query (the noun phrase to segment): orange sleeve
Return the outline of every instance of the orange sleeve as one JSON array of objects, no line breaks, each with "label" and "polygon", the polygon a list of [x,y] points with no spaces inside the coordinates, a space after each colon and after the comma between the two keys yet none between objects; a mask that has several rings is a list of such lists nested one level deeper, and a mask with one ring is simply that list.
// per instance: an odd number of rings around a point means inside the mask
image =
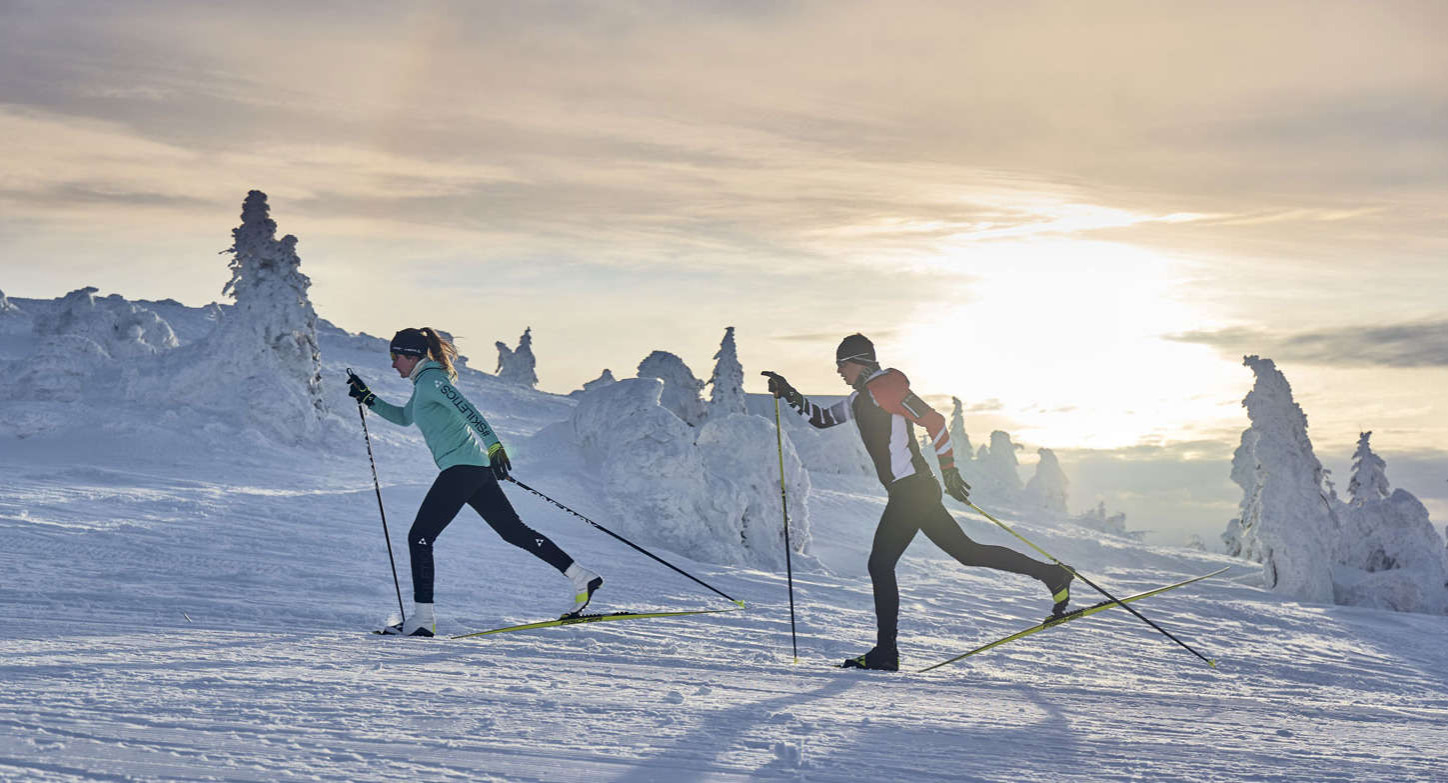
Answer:
[{"label": "orange sleeve", "polygon": [[890,369],[866,385],[877,405],[890,414],[903,416],[908,420],[922,426],[929,434],[942,468],[954,467],[953,445],[943,416],[910,390],[908,378],[898,370]]}]

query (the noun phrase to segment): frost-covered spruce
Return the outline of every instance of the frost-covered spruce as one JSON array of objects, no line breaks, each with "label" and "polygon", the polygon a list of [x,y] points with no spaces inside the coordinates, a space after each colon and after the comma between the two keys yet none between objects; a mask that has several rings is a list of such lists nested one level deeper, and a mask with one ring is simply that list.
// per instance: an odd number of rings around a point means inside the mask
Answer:
[{"label": "frost-covered spruce", "polygon": [[712,376],[708,383],[712,387],[709,405],[708,414],[711,418],[721,418],[729,415],[747,413],[746,396],[743,387],[743,369],[738,359],[734,335],[735,327],[729,326],[726,330],[719,349],[713,357],[716,361]]},{"label": "frost-covered spruce", "polygon": [[960,399],[952,396],[952,414],[949,429],[953,446],[958,455],[957,464],[973,461],[973,449],[964,425],[963,414],[963,405]]},{"label": "frost-covered spruce", "polygon": [[19,307],[10,302],[2,290],[0,290],[0,317],[8,315],[18,315],[20,311]]},{"label": "frost-covered spruce", "polygon": [[975,458],[976,454],[965,428],[962,402],[957,397],[952,397],[952,412],[949,430],[956,457],[956,467],[970,485],[975,486],[984,484]]},{"label": "frost-covered spruce", "polygon": [[1019,463],[1015,453],[1018,446],[1012,442],[1009,433],[997,430],[992,432],[989,447],[982,445],[977,454],[977,464],[973,472],[978,477],[982,498],[994,502],[1011,502],[1019,498],[1022,488],[1018,470]]},{"label": "frost-covered spruce", "polygon": [[[308,296],[310,281],[300,270],[301,261],[296,251],[298,238],[289,234],[276,239],[277,225],[270,217],[266,194],[252,189],[243,203],[242,223],[232,231],[233,245],[224,252],[231,254],[232,277],[223,288],[223,295],[230,294],[236,299],[233,316],[224,323],[245,347],[254,347],[277,360],[287,377],[304,382],[315,416],[319,417],[325,412],[320,375],[320,353],[316,331],[317,317]],[[247,346],[254,339],[260,344]]]},{"label": "frost-covered spruce", "polygon": [[1232,461],[1231,477],[1244,491],[1240,515],[1222,536],[1229,553],[1262,563],[1265,584],[1274,590],[1304,600],[1327,602],[1333,601],[1332,567],[1337,529],[1322,491],[1324,473],[1308,439],[1306,415],[1293,399],[1289,383],[1271,360],[1247,355],[1243,363],[1254,371],[1256,383],[1244,399],[1251,425],[1243,434]]},{"label": "frost-covered spruce", "polygon": [[660,404],[690,426],[698,426],[705,418],[706,406],[701,394],[705,384],[695,376],[681,358],[674,354],[657,350],[650,353],[637,367],[637,378],[655,378],[663,381]]},{"label": "frost-covered spruce", "polygon": [[317,317],[308,297],[309,279],[300,270],[296,236],[276,237],[277,225],[270,217],[266,194],[253,189],[242,204],[241,224],[232,231],[233,243],[228,250],[232,275],[222,292],[235,298],[235,305],[217,320],[210,335],[169,354],[163,370],[142,376],[132,386],[137,397],[172,400],[182,406],[211,409],[237,426],[251,427],[273,439],[292,442],[317,436],[326,411],[321,385]]},{"label": "frost-covered spruce", "polygon": [[1390,492],[1385,463],[1369,446],[1370,432],[1361,434],[1354,458],[1354,470],[1350,488],[1352,503],[1335,505],[1341,529],[1336,552],[1337,566],[1333,571],[1335,600],[1339,603],[1405,611],[1436,613],[1448,612],[1448,559],[1444,553],[1444,544],[1421,501],[1401,488]]},{"label": "frost-covered spruce", "polygon": [[532,350],[531,326],[520,336],[517,349],[509,349],[505,343],[498,341],[495,345],[499,353],[497,369],[497,377],[504,382],[523,387],[532,388],[537,386],[538,380],[536,373],[536,359]]},{"label": "frost-covered spruce", "polygon": [[1063,513],[1067,512],[1068,480],[1053,451],[1047,448],[1039,448],[1038,452],[1039,458],[1034,475],[1025,488],[1026,495],[1033,502],[1046,509]]},{"label": "frost-covered spruce", "polygon": [[1386,463],[1372,451],[1369,442],[1372,432],[1361,432],[1356,450],[1352,458],[1352,473],[1348,488],[1349,496],[1354,504],[1360,505],[1370,500],[1378,500],[1389,496],[1390,490],[1385,473]]}]

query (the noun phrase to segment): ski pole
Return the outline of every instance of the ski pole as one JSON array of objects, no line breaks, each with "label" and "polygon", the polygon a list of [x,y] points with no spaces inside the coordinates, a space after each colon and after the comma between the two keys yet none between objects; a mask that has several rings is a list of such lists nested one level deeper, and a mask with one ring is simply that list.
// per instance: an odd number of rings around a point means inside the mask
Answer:
[{"label": "ski pole", "polygon": [[973,503],[967,500],[967,505],[1041,554],[1071,572],[1074,577],[1079,578],[1111,601],[1125,609],[1215,669],[1217,662],[1206,657],[1190,646],[1146,617],[1133,607],[1123,602],[1074,569],[1021,535],[1009,526],[995,518]]},{"label": "ski pole", "polygon": [[794,601],[792,579],[792,561],[786,487],[782,445],[782,433],[780,415],[779,398],[775,397],[774,401],[776,424],[777,443],[779,458],[781,494],[786,555],[792,642],[794,662],[798,664],[798,656]]},{"label": "ski pole", "polygon": [[[404,624],[406,621],[394,557],[380,491],[380,484],[370,443],[370,436],[366,423],[364,406],[359,400],[358,407],[364,433],[364,439],[367,444],[367,450],[374,480],[374,487],[379,507],[385,539],[401,616]],[[347,371],[349,376],[355,375],[349,367]]]},{"label": "ski pole", "polygon": [[575,516],[597,529],[624,543],[639,552],[681,574],[717,594],[744,608],[745,603],[726,594],[634,543],[552,498],[509,475],[506,479],[521,488],[537,496],[562,510]]}]

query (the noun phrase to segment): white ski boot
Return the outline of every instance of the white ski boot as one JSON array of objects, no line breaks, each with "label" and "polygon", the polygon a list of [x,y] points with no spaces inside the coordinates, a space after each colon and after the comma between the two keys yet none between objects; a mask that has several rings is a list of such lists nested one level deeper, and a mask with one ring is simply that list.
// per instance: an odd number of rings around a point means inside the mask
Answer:
[{"label": "white ski boot", "polygon": [[406,619],[405,623],[399,623],[393,624],[377,632],[384,635],[392,635],[426,637],[433,637],[435,633],[435,616],[433,603],[424,604],[416,603],[413,611]]},{"label": "white ski boot", "polygon": [[563,573],[572,583],[574,591],[574,605],[569,611],[564,613],[560,618],[566,618],[579,615],[590,601],[592,596],[603,584],[603,578],[596,573],[579,565],[575,562]]}]

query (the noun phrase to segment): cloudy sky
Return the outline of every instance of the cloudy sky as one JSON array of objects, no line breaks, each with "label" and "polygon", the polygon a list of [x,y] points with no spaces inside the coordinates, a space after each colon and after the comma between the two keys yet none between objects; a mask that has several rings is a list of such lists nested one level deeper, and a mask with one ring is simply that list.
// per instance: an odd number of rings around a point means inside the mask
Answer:
[{"label": "cloudy sky", "polygon": [[1359,431],[1371,429],[1393,480],[1428,500],[1438,522],[1448,516],[1448,92],[1448,4],[1433,2],[856,2],[134,3],[0,2],[0,288],[11,296],[52,298],[78,287],[200,304],[220,298],[229,235],[248,189],[265,190],[282,232],[296,234],[318,313],[345,328],[380,334],[423,323],[455,332],[476,366],[491,370],[492,344],[532,326],[543,388],[568,392],[607,367],[623,378],[653,348],[678,352],[704,377],[725,326],[736,326],[745,370],[778,369],[808,393],[839,393],[832,348],[843,334],[861,330],[926,393],[965,399],[975,440],[1000,427],[1028,446],[1057,448],[1075,479],[1074,505],[1103,498],[1135,527],[1188,527],[1218,533],[1240,499],[1224,466],[1245,423],[1246,352],[1275,358],[1307,411],[1319,457],[1344,476]]}]

